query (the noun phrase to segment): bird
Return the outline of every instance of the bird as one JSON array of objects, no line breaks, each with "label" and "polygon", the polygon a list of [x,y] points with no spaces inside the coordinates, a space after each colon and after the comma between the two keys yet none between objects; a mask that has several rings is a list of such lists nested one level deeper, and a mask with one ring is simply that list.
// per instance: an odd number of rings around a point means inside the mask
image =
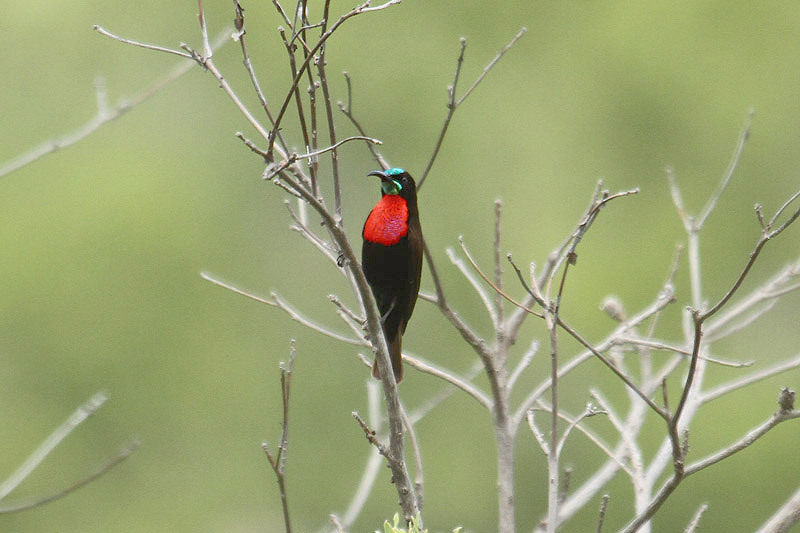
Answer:
[{"label": "bird", "polygon": [[[419,290],[422,266],[423,240],[417,201],[416,184],[410,174],[401,168],[391,168],[387,170],[370,172],[366,175],[380,177],[381,197],[369,214],[363,226],[362,269],[374,295],[381,318],[381,325],[387,342],[394,375],[398,384],[403,378],[402,353],[402,338],[414,309]],[[377,379],[381,378],[376,359],[372,368],[372,376]]]}]

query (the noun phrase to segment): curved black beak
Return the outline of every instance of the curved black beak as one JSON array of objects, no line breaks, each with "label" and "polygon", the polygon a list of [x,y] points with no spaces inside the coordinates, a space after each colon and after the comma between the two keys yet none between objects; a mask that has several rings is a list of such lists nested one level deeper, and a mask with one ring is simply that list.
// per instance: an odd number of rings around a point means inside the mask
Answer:
[{"label": "curved black beak", "polygon": [[372,171],[367,174],[367,176],[376,176],[381,178],[381,180],[385,181],[391,179],[384,171],[379,171],[375,170],[377,171]]}]

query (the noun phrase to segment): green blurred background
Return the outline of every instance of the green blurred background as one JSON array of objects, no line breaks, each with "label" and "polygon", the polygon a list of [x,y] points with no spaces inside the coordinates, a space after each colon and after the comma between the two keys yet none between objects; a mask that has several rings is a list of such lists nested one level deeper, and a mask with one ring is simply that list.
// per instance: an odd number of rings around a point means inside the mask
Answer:
[{"label": "green blurred background", "polygon": [[[289,498],[297,532],[319,530],[330,512],[344,512],[370,450],[349,413],[366,411],[366,371],[351,348],[307,331],[280,312],[217,288],[198,276],[204,270],[265,296],[273,289],[316,320],[344,332],[326,295],[334,293],[352,303],[342,278],[288,227],[282,191],[260,180],[261,164],[232,133],[254,134],[209,74],[196,68],[158,95],[80,143],[36,162],[0,181],[0,479],[8,475],[47,434],[98,389],[110,394],[107,405],[69,437],[8,500],[38,496],[70,483],[134,437],[143,443],[135,455],[100,480],[39,510],[0,516],[2,531],[279,531],[282,527],[278,490],[259,444],[280,437],[279,361],[287,358],[290,338],[297,338],[288,475]],[[458,112],[420,201],[423,225],[454,307],[485,336],[492,332],[480,302],[444,254],[463,235],[479,261],[490,264],[493,201],[504,199],[504,246],[520,263],[539,262],[570,232],[600,177],[612,191],[639,186],[642,193],[606,209],[580,250],[580,262],[571,275],[563,313],[592,340],[614,326],[597,308],[605,294],[616,293],[632,312],[649,303],[660,288],[682,229],[669,198],[663,168],[674,165],[689,209],[699,211],[724,171],[749,108],[757,112],[739,171],[702,236],[705,298],[716,300],[736,277],[759,233],[751,206],[759,201],[770,214],[797,189],[800,151],[800,3],[785,2],[755,9],[742,2],[407,2],[350,20],[328,45],[328,62],[334,99],[345,99],[344,69],[353,77],[355,111],[391,163],[421,174],[440,128],[462,35],[468,40],[461,92],[523,25],[529,30]],[[182,40],[200,48],[195,2],[95,0],[80,3],[35,0],[1,3],[0,163],[83,124],[95,111],[94,78],[104,76],[112,105],[164,77],[180,59],[115,43],[90,30],[94,23],[132,39],[177,48]],[[494,446],[488,415],[458,393],[418,424],[426,476],[426,522],[435,532],[463,524],[469,532],[496,528]],[[799,479],[798,424],[785,424],[746,452],[685,482],[655,521],[656,531],[682,530],[702,501],[710,504],[702,523],[708,531],[747,531],[759,524],[796,488]],[[779,386],[799,384],[796,370],[709,405],[694,421],[692,450],[697,458],[733,440],[774,411]],[[799,295],[790,295],[747,333],[714,345],[715,355],[767,365],[797,352]],[[281,102],[289,70],[276,28],[281,22],[269,2],[245,2],[250,50],[269,100]],[[475,357],[430,304],[419,303],[404,346],[412,352],[461,372],[471,366]],[[517,521],[520,532],[533,528],[546,506],[545,460],[524,428],[517,443]],[[377,197],[377,185],[361,177],[376,165],[355,142],[341,149],[345,223],[357,243],[362,220]],[[619,401],[626,393],[607,372],[592,364],[562,383],[563,405],[577,414],[592,384]],[[397,510],[388,472],[384,471],[354,531],[372,531]],[[746,289],[798,256],[800,231],[795,227],[766,250]],[[218,65],[253,111],[257,107],[233,43],[214,54]],[[607,528],[619,528],[630,516],[630,486],[620,477],[612,483]],[[578,483],[602,457],[577,436],[564,453]],[[434,379],[410,370],[401,392],[412,409],[442,387]],[[660,335],[677,340],[688,292],[684,265],[676,288],[682,303],[666,312]],[[230,2],[207,2],[208,25],[214,35],[234,18]],[[585,531],[594,528],[597,505],[592,504],[564,530]],[[538,384],[548,367],[544,350],[520,385]],[[540,323],[524,327],[516,356],[535,338],[545,339]],[[733,379],[739,370],[710,367],[709,383]],[[644,434],[654,446],[663,431],[658,420]],[[343,116],[337,116],[340,137],[354,132]],[[337,17],[354,4],[334,0]],[[312,20],[318,17],[321,3],[312,2]],[[283,131],[298,144],[292,125]],[[507,271],[510,292],[520,294]],[[432,290],[426,271],[422,288]]]}]

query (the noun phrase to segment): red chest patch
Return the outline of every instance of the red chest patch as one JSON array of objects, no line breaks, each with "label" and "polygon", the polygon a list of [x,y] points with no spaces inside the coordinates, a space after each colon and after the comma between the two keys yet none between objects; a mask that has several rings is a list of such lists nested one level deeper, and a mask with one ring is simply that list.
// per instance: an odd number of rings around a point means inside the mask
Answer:
[{"label": "red chest patch", "polygon": [[397,195],[387,195],[383,196],[370,213],[365,223],[362,236],[368,241],[388,246],[396,244],[408,234],[408,207],[405,199]]}]

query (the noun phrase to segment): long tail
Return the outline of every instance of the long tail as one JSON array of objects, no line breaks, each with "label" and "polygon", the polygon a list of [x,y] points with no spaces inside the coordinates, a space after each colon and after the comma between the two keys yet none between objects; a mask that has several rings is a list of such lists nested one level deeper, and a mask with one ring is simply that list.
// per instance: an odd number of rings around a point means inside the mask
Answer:
[{"label": "long tail", "polygon": [[[393,340],[389,341],[388,347],[394,375],[397,383],[401,382],[403,378],[402,351],[402,335],[398,330]],[[376,379],[381,379],[379,369],[377,364],[377,360],[375,360],[372,367],[372,376]]]}]

